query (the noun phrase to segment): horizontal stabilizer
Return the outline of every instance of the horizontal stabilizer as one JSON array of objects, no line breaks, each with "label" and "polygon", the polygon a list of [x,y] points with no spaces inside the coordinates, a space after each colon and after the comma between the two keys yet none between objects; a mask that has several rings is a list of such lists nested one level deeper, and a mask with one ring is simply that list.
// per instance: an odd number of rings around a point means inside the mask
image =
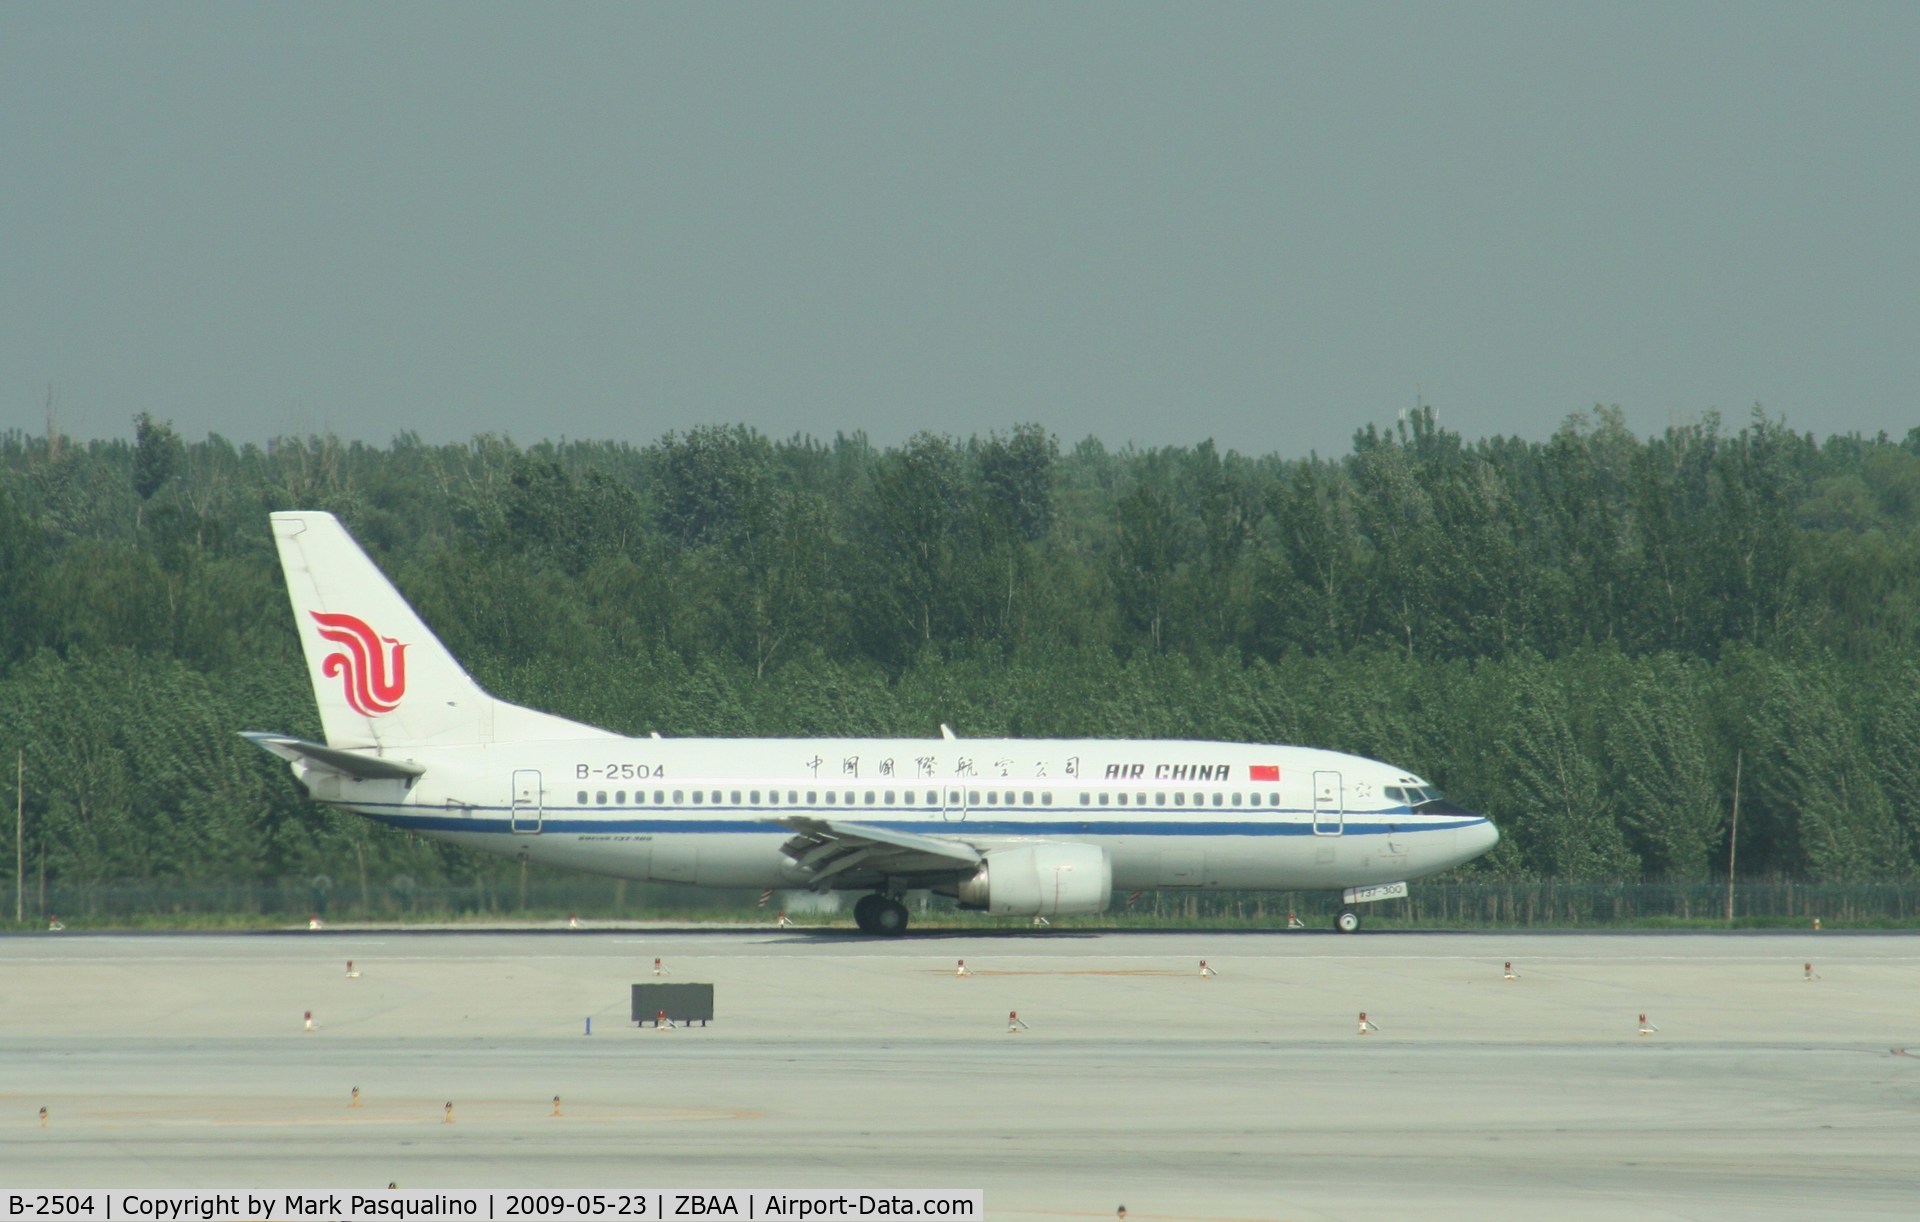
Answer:
[{"label": "horizontal stabilizer", "polygon": [[266,732],[248,731],[241,735],[266,751],[292,762],[304,762],[311,766],[328,770],[356,780],[409,780],[424,774],[424,766],[408,761],[391,760]]}]

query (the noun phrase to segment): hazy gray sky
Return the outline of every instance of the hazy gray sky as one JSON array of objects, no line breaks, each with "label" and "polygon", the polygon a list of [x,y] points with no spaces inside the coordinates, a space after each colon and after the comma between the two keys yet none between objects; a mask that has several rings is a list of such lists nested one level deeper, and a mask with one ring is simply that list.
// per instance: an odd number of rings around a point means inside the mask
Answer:
[{"label": "hazy gray sky", "polygon": [[743,421],[776,436],[860,430],[891,444],[922,428],[965,434],[1036,420],[1066,440],[1221,445],[1250,453],[1344,453],[1353,430],[1426,398],[1463,434],[1546,437],[1569,411],[1616,403],[1643,434],[1716,407],[1738,421],[1757,402],[1806,431],[1905,432],[1920,416],[1920,5],[1904,4],[486,4],[69,4],[14,0],[0,7],[0,427],[41,428],[48,385],[69,434],[128,437],[136,411],[241,441],[316,430],[383,443],[404,428],[437,442],[498,430],[523,443],[561,435],[642,441],[701,422]]}]

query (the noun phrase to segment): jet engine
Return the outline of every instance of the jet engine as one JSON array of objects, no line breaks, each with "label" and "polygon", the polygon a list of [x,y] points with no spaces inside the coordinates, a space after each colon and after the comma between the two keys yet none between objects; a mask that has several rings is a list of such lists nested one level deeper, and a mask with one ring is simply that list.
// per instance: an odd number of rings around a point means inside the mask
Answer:
[{"label": "jet engine", "polygon": [[1079,844],[1043,844],[988,851],[976,874],[958,884],[956,894],[961,908],[985,911],[995,915],[1061,915],[1098,913],[1107,909],[1112,893],[1112,865],[1107,852],[1098,846]]}]

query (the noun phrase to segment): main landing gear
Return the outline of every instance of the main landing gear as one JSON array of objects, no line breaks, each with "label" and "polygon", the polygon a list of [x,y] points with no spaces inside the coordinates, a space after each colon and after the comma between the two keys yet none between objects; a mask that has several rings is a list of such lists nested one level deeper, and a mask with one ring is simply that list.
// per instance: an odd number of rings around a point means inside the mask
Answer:
[{"label": "main landing gear", "polygon": [[857,926],[864,932],[886,936],[898,935],[906,930],[909,918],[906,907],[894,898],[874,893],[861,897],[854,905],[853,914]]},{"label": "main landing gear", "polygon": [[1334,920],[1334,926],[1337,932],[1350,934],[1358,931],[1361,925],[1361,919],[1359,913],[1351,908],[1343,908],[1337,914]]}]

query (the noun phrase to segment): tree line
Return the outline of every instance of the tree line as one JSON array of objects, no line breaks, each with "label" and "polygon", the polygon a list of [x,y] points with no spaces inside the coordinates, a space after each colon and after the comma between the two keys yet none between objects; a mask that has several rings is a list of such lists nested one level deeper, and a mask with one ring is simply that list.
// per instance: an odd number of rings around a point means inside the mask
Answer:
[{"label": "tree line", "polygon": [[278,764],[236,737],[242,728],[318,733],[265,514],[308,507],[338,513],[480,681],[502,697],[631,734],[934,736],[944,721],[966,736],[1145,736],[1309,743],[1402,763],[1500,823],[1502,845],[1470,871],[1580,879],[1706,879],[1726,869],[1735,769],[1740,773],[1739,871],[1826,881],[1907,878],[1920,858],[1920,428],[1901,439],[1798,434],[1759,412],[1735,430],[1715,416],[1641,439],[1610,409],[1572,417],[1547,440],[1464,440],[1421,411],[1388,429],[1366,427],[1340,457],[1245,456],[1212,446],[1111,450],[1092,438],[1067,447],[1037,425],[967,439],[924,433],[891,448],[854,436],[773,440],[744,427],[698,427],[643,445],[608,442],[426,444],[408,433],[381,447],[319,435],[251,445],[185,439],[143,414],[127,438],[78,444],[55,432],[0,434],[0,753],[24,756],[28,868],[60,881],[459,878],[499,867],[311,807]]}]

